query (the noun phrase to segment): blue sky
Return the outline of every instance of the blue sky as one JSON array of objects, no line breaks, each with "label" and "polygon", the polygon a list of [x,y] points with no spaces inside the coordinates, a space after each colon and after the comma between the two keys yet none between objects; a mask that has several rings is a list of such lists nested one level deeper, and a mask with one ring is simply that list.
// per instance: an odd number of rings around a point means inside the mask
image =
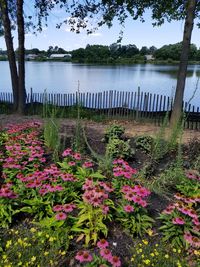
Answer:
[{"label": "blue sky", "polygon": [[[56,23],[59,23],[62,19],[66,17],[65,13],[58,9],[52,13],[48,22],[48,28],[44,27],[42,32],[37,34],[37,36],[31,33],[26,34],[26,41],[25,45],[27,49],[36,48],[47,50],[50,45],[62,47],[68,51],[82,47],[84,47],[88,44],[96,44],[109,45],[116,42],[118,38],[120,30],[121,29],[117,21],[114,21],[113,27],[109,29],[108,27],[104,26],[94,33],[88,36],[84,30],[80,34],[72,33],[67,25],[63,25],[60,29],[56,29]],[[139,21],[133,21],[131,18],[127,19],[124,30],[124,36],[121,44],[135,44],[139,49],[143,46],[150,46],[154,45],[158,48],[166,44],[171,44],[182,41],[184,22],[180,21],[166,23],[159,27],[153,27],[149,12],[145,16],[145,22],[143,23]],[[196,44],[199,49],[200,45],[200,28],[199,30],[195,24],[192,36],[192,43]],[[0,36],[0,48],[4,49],[6,48],[4,38]],[[14,32],[14,40],[15,48],[17,48],[17,37]]]}]

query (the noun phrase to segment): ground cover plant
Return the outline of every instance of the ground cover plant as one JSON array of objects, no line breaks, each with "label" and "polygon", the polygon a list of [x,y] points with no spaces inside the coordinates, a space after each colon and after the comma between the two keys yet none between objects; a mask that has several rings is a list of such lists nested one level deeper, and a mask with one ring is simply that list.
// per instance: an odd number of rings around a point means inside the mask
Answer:
[{"label": "ground cover plant", "polygon": [[[199,219],[200,185],[200,173],[196,170],[185,170],[182,166],[182,176],[179,182],[174,185],[171,198],[166,201],[162,195],[160,199],[167,204],[158,203],[155,207],[156,195],[141,176],[142,170],[134,168],[134,157],[128,162],[123,158],[113,158],[109,175],[91,155],[81,154],[68,147],[59,152],[56,162],[53,152],[46,145],[43,127],[39,121],[16,125],[7,125],[0,134],[0,267],[13,266],[92,266],[111,266],[115,267],[124,266],[200,266],[200,223]],[[120,139],[123,131],[119,126]],[[138,145],[144,141],[137,139]]]}]

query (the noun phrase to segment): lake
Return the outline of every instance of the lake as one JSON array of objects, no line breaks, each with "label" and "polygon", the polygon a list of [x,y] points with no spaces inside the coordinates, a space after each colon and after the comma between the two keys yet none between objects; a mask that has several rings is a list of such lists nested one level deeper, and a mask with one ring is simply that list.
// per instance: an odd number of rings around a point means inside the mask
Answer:
[{"label": "lake", "polygon": [[[43,92],[47,89],[47,92],[70,93],[77,90],[79,81],[81,92],[98,92],[111,90],[135,92],[139,86],[141,91],[166,95],[171,97],[174,93],[176,85],[176,79],[178,66],[172,65],[158,65],[146,64],[124,65],[94,65],[80,64],[61,62],[30,62],[30,61],[26,63],[26,84],[27,92],[30,92],[30,88],[32,87],[34,92]],[[200,83],[198,84],[198,79],[200,76],[200,65],[189,65],[186,83],[185,100],[188,101],[198,85],[198,89],[191,103],[196,106],[200,104]],[[11,83],[8,62],[6,61],[0,61],[0,92],[11,92]]]}]

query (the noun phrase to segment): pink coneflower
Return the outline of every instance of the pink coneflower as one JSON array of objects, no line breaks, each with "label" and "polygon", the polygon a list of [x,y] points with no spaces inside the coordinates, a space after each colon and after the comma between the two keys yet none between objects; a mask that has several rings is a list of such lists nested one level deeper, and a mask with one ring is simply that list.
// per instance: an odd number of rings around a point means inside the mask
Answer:
[{"label": "pink coneflower", "polygon": [[92,255],[90,255],[88,251],[80,251],[76,254],[75,259],[78,260],[80,263],[85,262],[91,262],[93,259]]},{"label": "pink coneflower", "polygon": [[56,214],[55,218],[57,219],[55,220],[65,220],[67,217],[66,213],[62,212],[61,212],[57,214]]},{"label": "pink coneflower", "polygon": [[65,150],[62,154],[63,158],[64,157],[71,155],[72,151],[70,148],[69,148]]},{"label": "pink coneflower", "polygon": [[130,201],[132,201],[135,196],[132,192],[128,192],[127,194],[126,192],[125,199],[126,199]]},{"label": "pink coneflower", "polygon": [[185,224],[185,222],[183,218],[179,217],[175,218],[174,217],[172,221],[174,225],[175,224],[181,225]]},{"label": "pink coneflower", "polygon": [[110,250],[105,248],[106,249],[101,249],[100,251],[100,255],[105,259],[109,261],[111,260],[112,256],[111,251]]},{"label": "pink coneflower", "polygon": [[113,256],[109,262],[111,263],[113,267],[120,267],[121,266],[121,262],[119,257],[115,256]]},{"label": "pink coneflower", "polygon": [[101,239],[101,240],[97,242],[97,247],[101,249],[103,249],[109,246],[108,242],[104,239]]},{"label": "pink coneflower", "polygon": [[130,213],[134,211],[134,209],[131,205],[127,205],[123,207],[124,211],[128,213]]},{"label": "pink coneflower", "polygon": [[77,164],[73,161],[71,161],[67,163],[69,164],[67,165],[71,166],[75,166]]},{"label": "pink coneflower", "polygon": [[84,162],[82,166],[82,167],[86,168],[90,168],[94,166],[95,165],[91,162]]},{"label": "pink coneflower", "polygon": [[57,212],[58,211],[62,211],[63,207],[62,205],[57,205],[53,207],[53,211]]},{"label": "pink coneflower", "polygon": [[77,160],[81,160],[81,154],[77,153],[74,153],[73,156],[73,158]]}]

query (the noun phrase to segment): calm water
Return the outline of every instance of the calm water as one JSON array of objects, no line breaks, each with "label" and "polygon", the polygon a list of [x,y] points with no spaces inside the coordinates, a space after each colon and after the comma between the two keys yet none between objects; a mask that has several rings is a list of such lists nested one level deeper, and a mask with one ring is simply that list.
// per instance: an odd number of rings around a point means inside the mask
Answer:
[{"label": "calm water", "polygon": [[[46,89],[49,93],[53,92],[66,93],[76,91],[78,87],[78,80],[80,83],[80,92],[98,92],[107,90],[136,91],[139,85],[142,91],[161,94],[169,96],[173,95],[176,85],[177,66],[171,65],[158,65],[144,64],[128,65],[106,66],[78,64],[59,62],[26,62],[26,87],[28,92],[32,86],[34,92],[42,92]],[[185,93],[185,100],[189,100],[197,85],[198,78],[200,77],[200,65],[189,65]],[[11,91],[11,83],[8,62],[0,62],[0,92],[6,92]],[[194,98],[191,103],[195,105],[200,105],[200,82]]]}]

